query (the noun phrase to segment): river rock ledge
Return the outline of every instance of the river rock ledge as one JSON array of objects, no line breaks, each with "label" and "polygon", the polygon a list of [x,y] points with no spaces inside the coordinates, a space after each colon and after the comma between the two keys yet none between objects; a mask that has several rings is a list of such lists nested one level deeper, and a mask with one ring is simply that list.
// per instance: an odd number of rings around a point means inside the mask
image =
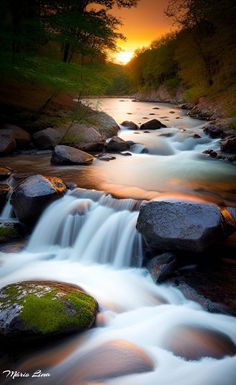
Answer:
[{"label": "river rock ledge", "polygon": [[222,221],[221,210],[214,204],[184,200],[171,200],[152,201],[141,205],[137,225],[137,229],[143,236],[145,241],[151,248],[166,251],[190,251],[198,253],[204,251],[215,242],[219,240],[219,238],[223,238]]},{"label": "river rock ledge", "polygon": [[51,203],[65,194],[67,188],[62,179],[55,177],[48,177],[40,175],[35,175],[27,178],[19,185],[15,189],[11,197],[11,203],[13,207],[14,212],[19,221],[27,225],[30,225],[35,223],[45,208]]},{"label": "river rock ledge", "polygon": [[94,325],[98,308],[96,300],[77,286],[61,282],[47,281],[24,281],[3,287],[0,291],[0,337],[15,338],[38,338],[65,334],[75,332],[80,332],[89,329]]}]

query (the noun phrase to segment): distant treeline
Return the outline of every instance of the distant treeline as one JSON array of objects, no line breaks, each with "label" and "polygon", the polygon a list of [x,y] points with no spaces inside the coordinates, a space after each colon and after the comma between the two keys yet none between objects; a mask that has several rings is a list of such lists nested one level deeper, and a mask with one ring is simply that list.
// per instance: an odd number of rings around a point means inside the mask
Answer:
[{"label": "distant treeline", "polygon": [[235,26],[236,16],[236,0],[170,0],[166,13],[173,19],[177,28],[177,32],[170,34],[158,41],[153,42],[149,48],[138,51],[135,57],[130,63],[127,68],[132,77],[135,89],[145,91],[157,89],[160,85],[164,85],[174,93],[181,84],[185,91],[184,98],[195,103],[200,96],[213,96],[220,93],[229,92],[236,95],[236,30]]}]

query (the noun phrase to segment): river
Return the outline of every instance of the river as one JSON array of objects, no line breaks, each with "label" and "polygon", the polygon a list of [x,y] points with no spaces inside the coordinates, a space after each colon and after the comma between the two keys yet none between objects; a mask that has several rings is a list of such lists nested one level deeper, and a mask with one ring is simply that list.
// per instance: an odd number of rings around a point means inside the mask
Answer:
[{"label": "river", "polygon": [[[189,361],[181,355],[181,344],[189,344],[190,350],[196,350],[200,339],[205,339],[206,346],[211,345],[212,333],[219,337],[219,345],[222,335],[236,344],[236,326],[234,317],[206,312],[199,304],[186,299],[178,289],[170,285],[155,285],[146,270],[140,267],[143,256],[142,243],[136,228],[138,211],[136,202],[131,199],[117,200],[108,195],[79,189],[71,192],[50,206],[44,213],[25,247],[21,252],[9,254],[1,253],[1,286],[14,282],[29,279],[41,279],[58,280],[78,284],[97,299],[100,309],[97,327],[79,336],[73,336],[58,342],[54,347],[43,347],[40,352],[27,352],[21,347],[21,357],[12,359],[16,370],[26,371],[41,369],[51,374],[49,378],[13,380],[18,384],[80,385],[84,384],[135,385],[235,385],[236,371],[236,356],[228,356],[221,358],[200,356]],[[49,165],[49,158],[46,154],[39,164],[40,154],[32,160],[29,156],[15,157],[9,165],[22,172],[39,172],[56,174],[78,182],[81,187],[93,187],[121,196],[141,198],[164,194],[188,194],[232,205],[235,201],[235,167],[229,163],[205,159],[200,153],[208,146],[217,146],[217,140],[211,140],[202,133],[204,122],[193,120],[173,106],[148,103],[135,103],[130,100],[104,99],[103,109],[113,115],[119,123],[129,114],[137,122],[157,110],[156,118],[167,116],[166,121],[171,127],[157,132],[136,134],[126,130],[121,130],[121,137],[133,140],[149,149],[148,154],[133,153],[130,157],[117,156],[117,159],[108,163],[96,160],[94,166],[82,167],[55,168]],[[107,378],[98,374],[102,367],[114,366],[116,362],[103,361],[100,368],[89,367],[89,359],[84,370],[84,357],[109,342],[124,346],[131,343],[148,356],[154,369],[146,373],[135,373]],[[175,354],[172,341],[177,339],[179,354]],[[200,133],[200,139],[192,138],[192,132]],[[172,136],[159,136],[164,132],[171,132]],[[183,119],[173,119],[172,115],[178,116]],[[127,367],[132,363],[127,359]]]}]

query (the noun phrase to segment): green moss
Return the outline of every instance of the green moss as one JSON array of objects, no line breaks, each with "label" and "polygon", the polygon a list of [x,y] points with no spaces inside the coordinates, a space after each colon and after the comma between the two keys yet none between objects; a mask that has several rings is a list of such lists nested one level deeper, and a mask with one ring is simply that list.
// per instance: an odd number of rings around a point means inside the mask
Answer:
[{"label": "green moss", "polygon": [[9,240],[14,239],[19,237],[19,233],[17,229],[14,225],[4,224],[0,224],[0,241],[5,242]]},{"label": "green moss", "polygon": [[34,329],[42,334],[55,333],[62,330],[65,331],[67,330],[80,329],[90,326],[93,319],[94,312],[96,308],[96,303],[93,298],[81,292],[76,292],[73,294],[57,297],[57,290],[55,289],[42,296],[38,296],[34,294],[27,295],[23,302],[23,309],[21,314],[21,318],[26,324],[27,328]]}]

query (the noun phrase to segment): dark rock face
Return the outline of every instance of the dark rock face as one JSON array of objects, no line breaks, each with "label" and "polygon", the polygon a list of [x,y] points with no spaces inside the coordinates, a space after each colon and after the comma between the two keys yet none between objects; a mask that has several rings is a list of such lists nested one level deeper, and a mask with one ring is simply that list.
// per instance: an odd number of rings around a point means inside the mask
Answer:
[{"label": "dark rock face", "polygon": [[217,241],[222,236],[221,221],[221,213],[219,209],[216,205],[192,201],[163,200],[165,201],[152,201],[142,205],[141,206],[137,224],[137,229],[143,236],[146,242],[153,248],[166,251],[175,250],[180,250],[198,252],[202,252],[209,247],[212,243]]},{"label": "dark rock face", "polygon": [[0,184],[0,212],[1,210],[5,204],[7,199],[7,197],[11,189],[11,187],[9,185],[5,184]]},{"label": "dark rock face", "polygon": [[154,120],[151,120],[141,125],[140,128],[142,130],[153,130],[167,127],[167,126],[163,124],[163,123],[156,119],[152,119]]},{"label": "dark rock face", "polygon": [[232,136],[227,138],[221,142],[221,149],[224,153],[225,152],[233,154],[236,154],[236,136]]},{"label": "dark rock face", "polygon": [[220,128],[214,125],[211,125],[211,124],[207,126],[203,129],[204,132],[212,138],[218,138],[222,137],[223,133],[223,130]]},{"label": "dark rock face", "polygon": [[63,145],[59,145],[54,148],[51,159],[51,163],[57,165],[88,165],[92,163],[94,158],[89,154],[87,153],[72,147]]},{"label": "dark rock face", "polygon": [[121,123],[121,127],[122,126],[128,129],[133,130],[134,130],[134,131],[139,129],[138,125],[131,121],[124,121]]},{"label": "dark rock face", "polygon": [[227,335],[220,332],[220,331],[186,325],[182,325],[176,327],[167,334],[169,335],[165,337],[162,346],[166,349],[172,351],[176,355],[184,358],[187,360],[198,360],[204,357],[211,357],[216,359],[220,359],[226,356],[232,356],[236,354],[236,347],[231,339]]},{"label": "dark rock face", "polygon": [[0,243],[5,243],[10,242],[17,239],[21,238],[21,227],[19,223],[14,221],[1,221],[0,219]]},{"label": "dark rock face", "polygon": [[115,136],[113,137],[107,141],[106,146],[106,150],[109,152],[120,152],[124,151],[129,150],[130,147],[128,143],[122,139],[118,137]]},{"label": "dark rock face", "polygon": [[147,268],[149,271],[155,283],[160,283],[164,281],[170,276],[172,275],[176,268],[177,264],[175,256],[171,253],[166,253],[159,255],[150,260],[147,264]]},{"label": "dark rock face", "polygon": [[[101,381],[107,379],[131,374],[148,372],[154,370],[154,365],[150,357],[141,349],[132,343],[125,340],[116,340],[104,343],[98,347],[94,348],[92,351],[85,354],[79,359],[75,375],[82,381],[80,382]],[[68,378],[68,383],[71,383],[70,379]]]},{"label": "dark rock face", "polygon": [[1,309],[0,316],[0,336],[3,337],[13,338],[18,337],[22,338],[29,337],[38,337],[63,334],[73,332],[77,332],[85,330],[94,325],[98,307],[96,300],[91,296],[87,294],[77,286],[59,282],[45,281],[25,281],[6,286],[0,290],[0,305]]},{"label": "dark rock face", "polygon": [[15,151],[16,147],[16,141],[11,131],[7,130],[1,130],[0,133],[0,156],[8,155],[9,154]]},{"label": "dark rock face", "polygon": [[33,224],[39,217],[48,204],[63,196],[66,191],[66,186],[60,178],[54,177],[47,177],[40,175],[35,175],[28,178],[21,183],[13,192],[11,199],[11,203],[16,216],[20,221],[26,224]]},{"label": "dark rock face", "polygon": [[50,127],[43,130],[37,132],[33,135],[33,139],[35,146],[41,149],[49,149],[54,147],[58,144],[61,139],[62,136],[60,132],[57,130],[53,128]]},{"label": "dark rock face", "polygon": [[0,181],[1,181],[5,180],[9,178],[12,172],[12,170],[10,168],[6,167],[1,167],[0,165]]}]

